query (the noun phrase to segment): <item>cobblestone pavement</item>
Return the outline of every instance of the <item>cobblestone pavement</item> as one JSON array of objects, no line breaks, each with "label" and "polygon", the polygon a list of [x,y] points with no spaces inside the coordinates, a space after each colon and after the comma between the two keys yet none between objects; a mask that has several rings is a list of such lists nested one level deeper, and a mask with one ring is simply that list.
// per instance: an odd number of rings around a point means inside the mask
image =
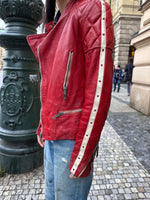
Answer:
[{"label": "cobblestone pavement", "polygon": [[[102,133],[99,148],[99,154],[94,163],[94,175],[91,189],[89,195],[88,200],[126,200],[130,199],[134,200],[138,199],[150,200],[150,175],[148,167],[150,165],[148,152],[150,147],[149,133],[150,125],[150,118],[140,114],[129,107],[129,98],[127,95],[126,91],[122,86],[120,93],[112,93],[112,101],[108,118]],[[5,174],[5,176],[0,178],[0,200],[44,200],[44,181],[43,166],[28,173],[17,175],[11,175]],[[143,155],[140,154],[141,151]]]},{"label": "cobblestone pavement", "polygon": [[107,119],[108,121],[112,126],[121,138],[126,143],[137,158],[145,167],[148,171],[150,174],[150,117],[148,117],[139,112],[137,112],[129,107],[129,96],[127,96],[126,87],[126,85],[123,85],[120,92],[118,93],[114,92],[112,93],[113,99],[112,97],[112,102],[108,118]]}]

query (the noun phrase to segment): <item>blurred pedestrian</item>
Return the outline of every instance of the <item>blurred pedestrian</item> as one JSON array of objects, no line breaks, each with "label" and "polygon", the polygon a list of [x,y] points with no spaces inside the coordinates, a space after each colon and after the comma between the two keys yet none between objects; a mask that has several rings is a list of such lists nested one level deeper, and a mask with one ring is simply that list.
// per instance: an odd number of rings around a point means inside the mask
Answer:
[{"label": "blurred pedestrian", "polygon": [[113,84],[114,86],[113,91],[115,91],[116,90],[116,86],[117,86],[117,92],[121,91],[120,90],[120,83],[122,79],[122,70],[119,64],[117,67],[117,68],[114,69],[113,74]]},{"label": "blurred pedestrian", "polygon": [[113,63],[112,58],[113,40],[114,42],[111,10],[108,4],[103,0],[56,0],[59,10],[54,20],[55,8],[55,4],[54,0],[46,0],[46,18],[45,22],[46,32],[43,34],[28,36],[28,41],[40,65],[42,75],[41,90],[41,99],[42,103],[41,114],[41,119],[37,133],[37,138],[39,143],[44,149],[45,190],[45,200],[86,200],[89,192],[92,181],[92,176],[93,172],[92,165],[99,141],[100,135],[105,122],[110,104],[112,85],[112,81]]},{"label": "blurred pedestrian", "polygon": [[132,83],[132,75],[134,66],[133,63],[133,59],[130,59],[129,62],[125,67],[125,74],[124,81],[127,82],[127,88],[128,96],[130,96],[130,92]]}]

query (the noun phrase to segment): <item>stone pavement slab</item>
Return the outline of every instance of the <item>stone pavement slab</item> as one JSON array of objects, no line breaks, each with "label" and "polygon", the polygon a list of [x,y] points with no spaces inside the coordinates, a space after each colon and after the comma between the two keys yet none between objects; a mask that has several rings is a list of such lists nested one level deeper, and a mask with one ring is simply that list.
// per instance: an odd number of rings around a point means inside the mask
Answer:
[{"label": "stone pavement slab", "polygon": [[150,174],[150,118],[143,114],[129,107],[130,102],[130,98],[127,94],[126,85],[125,86],[124,84],[119,93],[115,92],[112,93],[112,100],[109,114],[107,119],[108,121],[123,140],[131,150],[137,158],[145,167],[148,171]]},{"label": "stone pavement slab", "polygon": [[114,200],[139,199],[150,199],[150,175],[141,163],[139,162],[130,149],[124,142],[111,125],[107,122],[103,131],[99,147],[99,156],[95,159],[94,166],[94,177],[91,190],[89,195],[88,200],[100,200],[102,199],[107,200],[116,199]]}]

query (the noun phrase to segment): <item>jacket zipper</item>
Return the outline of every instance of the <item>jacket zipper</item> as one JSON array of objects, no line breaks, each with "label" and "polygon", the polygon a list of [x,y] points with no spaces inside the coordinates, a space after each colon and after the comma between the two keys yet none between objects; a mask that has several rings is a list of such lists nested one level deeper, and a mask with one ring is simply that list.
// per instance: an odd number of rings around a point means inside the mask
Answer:
[{"label": "jacket zipper", "polygon": [[75,109],[75,110],[61,111],[57,114],[52,117],[52,119],[55,119],[63,115],[68,114],[80,112],[82,112],[82,109]]},{"label": "jacket zipper", "polygon": [[67,99],[67,90],[69,78],[71,67],[72,60],[73,56],[73,52],[71,50],[69,53],[68,63],[67,64],[67,68],[66,72],[65,77],[63,88],[64,94],[64,99]]}]

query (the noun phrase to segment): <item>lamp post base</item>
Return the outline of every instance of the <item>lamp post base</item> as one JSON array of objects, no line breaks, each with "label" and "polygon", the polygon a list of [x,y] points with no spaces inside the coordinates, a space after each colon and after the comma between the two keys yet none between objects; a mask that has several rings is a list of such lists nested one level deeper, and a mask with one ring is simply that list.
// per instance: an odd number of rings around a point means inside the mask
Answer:
[{"label": "lamp post base", "polygon": [[[0,139],[0,166],[2,170],[9,174],[15,174],[24,173],[32,170],[42,165],[43,163],[43,151],[37,143],[31,143],[27,145],[27,144],[20,143],[10,144],[10,142],[2,141],[4,140]],[[9,147],[8,145],[9,143]]]}]

